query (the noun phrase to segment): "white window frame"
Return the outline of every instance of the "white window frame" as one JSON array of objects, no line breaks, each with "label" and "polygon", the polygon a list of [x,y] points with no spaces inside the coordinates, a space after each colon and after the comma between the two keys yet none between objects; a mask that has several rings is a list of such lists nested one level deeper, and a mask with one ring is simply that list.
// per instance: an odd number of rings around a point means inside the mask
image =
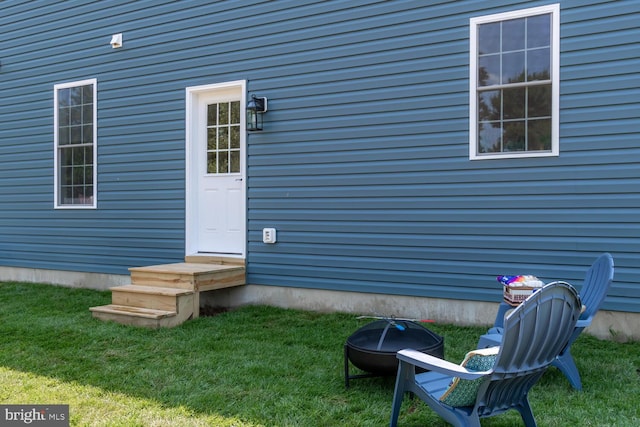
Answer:
[{"label": "white window frame", "polygon": [[[521,158],[559,156],[559,88],[560,31],[560,4],[551,4],[543,6],[471,18],[470,23],[470,76],[469,105],[470,109],[469,124],[469,156],[470,160]],[[483,154],[478,153],[478,113],[477,109],[478,79],[477,63],[478,51],[478,42],[477,37],[479,24],[483,24],[533,16],[543,14],[551,14],[551,88],[552,92],[551,119],[551,151],[506,152]]]},{"label": "white window frame", "polygon": [[[79,81],[57,84],[54,85],[54,209],[97,209],[97,79],[88,79]],[[58,98],[59,90],[74,87],[87,85],[93,85],[93,143],[93,181],[92,185],[93,189],[92,203],[82,204],[63,204],[60,200],[60,191],[59,144],[59,133]]]}]

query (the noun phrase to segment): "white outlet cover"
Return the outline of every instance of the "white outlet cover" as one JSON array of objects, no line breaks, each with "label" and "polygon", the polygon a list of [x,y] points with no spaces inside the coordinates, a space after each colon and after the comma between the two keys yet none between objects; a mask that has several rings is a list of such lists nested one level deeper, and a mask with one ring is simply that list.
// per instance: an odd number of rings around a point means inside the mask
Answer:
[{"label": "white outlet cover", "polygon": [[263,243],[271,244],[276,243],[276,229],[274,228],[264,228],[263,231]]}]

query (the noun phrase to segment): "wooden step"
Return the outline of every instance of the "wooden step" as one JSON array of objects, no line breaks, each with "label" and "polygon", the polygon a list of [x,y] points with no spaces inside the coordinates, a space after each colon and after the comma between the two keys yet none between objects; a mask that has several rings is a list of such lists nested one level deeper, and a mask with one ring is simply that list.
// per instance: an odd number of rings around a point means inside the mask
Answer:
[{"label": "wooden step", "polygon": [[90,307],[93,317],[106,321],[112,321],[128,325],[156,328],[177,326],[187,320],[180,317],[176,312],[136,307],[111,304],[106,306]]},{"label": "wooden step", "polygon": [[152,286],[125,285],[111,288],[112,294],[112,304],[117,305],[171,311],[177,312],[181,304],[185,306],[185,299],[188,304],[193,305],[193,298],[194,291],[185,289],[181,289]]},{"label": "wooden step", "polygon": [[199,317],[200,292],[245,285],[245,265],[239,262],[218,264],[185,262],[180,263],[155,265],[129,268],[132,284],[111,288],[112,296],[112,304],[104,306],[91,308],[94,317],[106,320],[110,320],[125,324],[157,328],[176,326],[189,319]]},{"label": "wooden step", "polygon": [[192,290],[176,288],[165,287],[157,286],[140,286],[131,284],[129,285],[123,285],[110,288],[111,291],[124,291],[134,293],[152,294],[156,294],[170,296],[175,296],[188,295],[193,293]]},{"label": "wooden step", "polygon": [[129,268],[132,284],[143,286],[154,286],[169,287],[202,291],[226,288],[245,284],[245,267],[241,265],[194,263],[184,263],[167,264]]},{"label": "wooden step", "polygon": [[218,255],[204,254],[194,254],[185,256],[185,262],[188,263],[213,264],[230,265],[236,265],[245,266],[245,258],[235,258],[222,256]]}]

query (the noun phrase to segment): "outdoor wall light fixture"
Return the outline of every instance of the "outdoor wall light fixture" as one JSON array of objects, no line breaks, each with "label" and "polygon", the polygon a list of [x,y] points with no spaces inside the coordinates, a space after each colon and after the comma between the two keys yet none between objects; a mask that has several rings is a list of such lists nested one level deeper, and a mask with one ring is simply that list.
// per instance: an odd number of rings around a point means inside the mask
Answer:
[{"label": "outdoor wall light fixture", "polygon": [[247,119],[246,123],[247,131],[261,131],[263,128],[263,114],[267,112],[267,97],[257,97],[253,94],[251,98],[248,102],[246,107]]}]

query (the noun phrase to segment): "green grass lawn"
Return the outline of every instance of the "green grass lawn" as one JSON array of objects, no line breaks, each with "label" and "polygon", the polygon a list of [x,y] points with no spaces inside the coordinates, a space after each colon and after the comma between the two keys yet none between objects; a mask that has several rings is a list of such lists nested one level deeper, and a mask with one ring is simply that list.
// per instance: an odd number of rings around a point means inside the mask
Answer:
[{"label": "green grass lawn", "polygon": [[[310,426],[383,426],[388,424],[393,388],[393,378],[352,379],[351,388],[345,389],[343,371],[343,345],[349,335],[368,322],[346,314],[326,314],[266,307],[247,307],[211,317],[202,317],[171,329],[151,330],[98,321],[91,317],[88,307],[110,303],[110,293],[26,283],[1,283],[0,292],[0,404],[70,404],[71,426]],[[539,426],[640,426],[640,343],[623,344],[599,340],[583,334],[573,346],[573,352],[582,375],[584,392],[575,392],[556,368],[551,368],[533,389],[529,397]],[[460,327],[435,323],[428,327],[445,337],[445,357],[458,363],[469,349],[473,349],[484,328]],[[399,422],[401,426],[445,426],[444,422],[418,400],[405,399]],[[483,420],[483,426],[522,426],[518,413],[513,412]]]}]

